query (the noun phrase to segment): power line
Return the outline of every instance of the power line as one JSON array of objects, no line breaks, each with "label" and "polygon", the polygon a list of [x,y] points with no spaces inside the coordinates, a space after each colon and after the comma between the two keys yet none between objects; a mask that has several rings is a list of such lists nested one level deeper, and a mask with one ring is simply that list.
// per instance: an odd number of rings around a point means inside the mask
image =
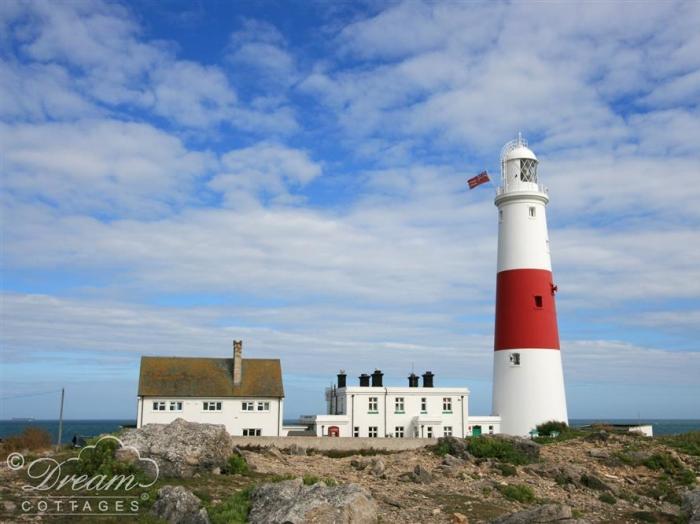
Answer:
[{"label": "power line", "polygon": [[20,398],[24,398],[38,396],[53,394],[58,393],[62,390],[53,390],[45,392],[29,394],[16,395],[12,396],[0,397],[0,400],[7,400]]}]

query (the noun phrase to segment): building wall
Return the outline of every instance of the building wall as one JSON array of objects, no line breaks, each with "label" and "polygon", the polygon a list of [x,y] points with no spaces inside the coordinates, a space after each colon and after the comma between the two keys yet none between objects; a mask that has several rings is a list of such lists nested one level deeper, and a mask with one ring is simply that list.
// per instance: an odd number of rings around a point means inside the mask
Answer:
[{"label": "building wall", "polygon": [[[243,436],[243,429],[260,429],[261,436],[282,436],[283,404],[283,399],[273,398],[177,398],[155,397],[139,397],[137,427],[152,423],[159,424],[167,424],[179,418],[198,423],[223,424],[232,436]],[[221,411],[204,411],[203,402],[221,402]],[[152,402],[165,402],[165,411],[154,411]],[[170,411],[170,402],[182,402],[182,411]],[[253,402],[255,410],[250,412],[242,410],[243,402]],[[266,411],[258,411],[258,402],[269,402],[270,408]]]},{"label": "building wall", "polygon": [[[495,416],[470,416],[468,420],[467,432],[467,436],[473,436],[476,434],[497,434],[501,432],[501,417]],[[476,430],[478,426],[479,431]]]},{"label": "building wall", "polygon": [[[372,429],[376,429],[376,437],[417,438],[438,438],[446,435],[446,429],[451,428],[451,435],[458,437],[468,436],[467,432],[469,391],[465,388],[443,388],[349,387],[335,390],[335,394],[339,397],[338,405],[344,407],[345,415],[320,415],[315,418],[315,429],[318,436],[328,435],[329,426],[337,426],[342,437],[349,436],[370,437],[375,435]],[[402,412],[396,411],[396,398],[403,398],[404,408]],[[445,397],[451,399],[451,410],[442,409]],[[370,409],[370,398],[376,399],[376,409]],[[427,409],[423,412],[421,403],[425,397]],[[396,428],[403,428],[403,436]],[[359,434],[355,432],[355,428],[359,429]]]},{"label": "building wall", "polygon": [[420,439],[415,438],[395,439],[353,438],[303,437],[235,437],[231,440],[234,446],[243,447],[250,446],[273,447],[283,450],[293,446],[309,450],[310,449],[325,451],[331,450],[352,451],[370,450],[370,449],[390,451],[402,451],[418,449],[437,444],[437,439]]}]

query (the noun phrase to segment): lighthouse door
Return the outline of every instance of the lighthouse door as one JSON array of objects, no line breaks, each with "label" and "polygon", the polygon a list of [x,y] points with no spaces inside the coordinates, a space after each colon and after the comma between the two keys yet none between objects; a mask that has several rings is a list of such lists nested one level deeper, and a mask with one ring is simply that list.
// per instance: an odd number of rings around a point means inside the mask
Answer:
[{"label": "lighthouse door", "polygon": [[473,426],[472,431],[472,436],[480,436],[482,433],[482,427],[479,425],[475,425],[477,426]]}]

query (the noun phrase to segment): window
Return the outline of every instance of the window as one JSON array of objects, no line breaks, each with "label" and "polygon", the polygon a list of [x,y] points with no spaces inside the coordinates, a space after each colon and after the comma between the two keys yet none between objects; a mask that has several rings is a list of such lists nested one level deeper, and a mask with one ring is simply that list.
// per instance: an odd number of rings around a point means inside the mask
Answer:
[{"label": "window", "polygon": [[360,435],[360,428],[356,426],[353,430],[353,437],[359,437]]},{"label": "window", "polygon": [[540,295],[535,295],[534,298],[535,307],[539,309],[541,309],[543,306],[543,297]]},{"label": "window", "polygon": [[444,429],[444,436],[447,437],[451,437],[453,434],[453,430],[451,426],[445,426]]},{"label": "window", "polygon": [[536,209],[534,206],[530,206],[529,209],[529,217],[531,218],[535,218],[536,216]]},{"label": "window", "polygon": [[503,210],[499,210],[498,213],[499,222],[502,222],[503,220]]},{"label": "window", "polygon": [[421,398],[421,413],[427,413],[427,398]]},{"label": "window", "polygon": [[432,426],[428,426],[426,430],[426,434],[427,438],[433,438],[433,428]]},{"label": "window", "polygon": [[153,403],[153,411],[165,411],[166,409],[166,403],[163,401],[156,401],[154,402]]},{"label": "window", "polygon": [[537,182],[537,161],[532,159],[520,159],[520,177],[521,181],[526,182]]},{"label": "window", "polygon": [[493,425],[489,425],[488,427],[489,431],[489,434],[494,434],[494,427]]},{"label": "window", "polygon": [[209,401],[205,401],[204,403],[203,401],[203,410],[206,411],[221,411],[222,409],[222,402]]},{"label": "window", "polygon": [[404,408],[405,406],[403,397],[398,397],[396,398],[395,399],[395,413],[404,413]]},{"label": "window", "polygon": [[270,402],[268,401],[262,401],[257,403],[257,411],[269,411],[270,409]]},{"label": "window", "polygon": [[370,438],[374,438],[378,437],[378,427],[374,426],[370,426],[368,429],[368,435]]},{"label": "window", "polygon": [[242,411],[254,411],[254,402],[250,401],[243,401],[242,404]]},{"label": "window", "polygon": [[404,427],[402,426],[397,426],[396,425],[394,434],[396,438],[404,438]]},{"label": "window", "polygon": [[180,401],[171,401],[169,404],[169,410],[172,411],[182,411],[182,406],[184,404]]},{"label": "window", "polygon": [[369,397],[368,402],[368,411],[371,413],[377,413],[378,411],[378,397]]},{"label": "window", "polygon": [[442,403],[443,401],[443,413],[452,413],[452,399],[448,397],[444,397]]},{"label": "window", "polygon": [[261,429],[259,428],[245,428],[241,431],[243,431],[243,436],[261,436]]},{"label": "window", "polygon": [[512,353],[510,356],[510,360],[511,364],[515,366],[519,366],[520,364],[520,354],[518,353]]}]

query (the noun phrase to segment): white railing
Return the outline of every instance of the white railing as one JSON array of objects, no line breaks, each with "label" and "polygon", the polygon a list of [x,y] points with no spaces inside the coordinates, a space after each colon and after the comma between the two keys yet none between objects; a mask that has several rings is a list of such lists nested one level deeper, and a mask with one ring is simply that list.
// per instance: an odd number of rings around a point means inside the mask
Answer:
[{"label": "white railing", "polygon": [[[528,191],[532,191],[534,189],[531,187],[525,187],[524,184],[513,184],[509,186],[505,186],[501,185],[496,188],[496,195],[499,196],[508,192]],[[543,193],[548,194],[548,188],[541,184],[536,184],[536,191]],[[530,186],[535,185],[534,183],[526,183]]]}]

